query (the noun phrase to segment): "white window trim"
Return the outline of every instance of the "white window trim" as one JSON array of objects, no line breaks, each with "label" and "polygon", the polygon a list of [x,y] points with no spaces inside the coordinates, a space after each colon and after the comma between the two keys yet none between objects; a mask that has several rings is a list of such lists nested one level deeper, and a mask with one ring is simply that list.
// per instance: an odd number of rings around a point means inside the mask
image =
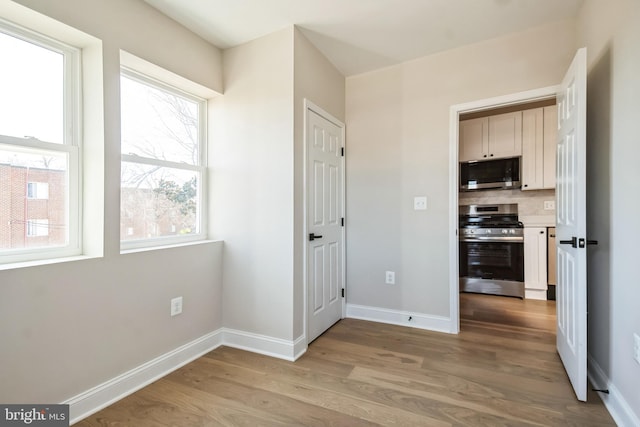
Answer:
[{"label": "white window trim", "polygon": [[[198,208],[196,219],[199,232],[191,234],[176,236],[165,236],[148,239],[120,240],[121,254],[139,249],[161,249],[166,247],[186,243],[203,241],[207,239],[207,186],[208,179],[207,172],[207,153],[208,141],[207,120],[208,100],[175,86],[159,80],[156,76],[162,74],[162,70],[157,66],[153,77],[122,64],[121,69],[121,75],[149,86],[181,96],[198,104],[199,116],[199,130],[198,165],[194,165],[183,163],[145,157],[134,154],[121,153],[121,162],[127,162],[172,168],[198,172],[197,198]],[[168,79],[173,75],[166,71]]]},{"label": "white window trim", "polygon": [[67,213],[65,221],[68,225],[67,245],[36,248],[25,248],[4,250],[0,251],[0,265],[34,261],[44,261],[75,256],[82,254],[82,246],[81,177],[82,172],[80,163],[81,129],[82,118],[81,113],[81,51],[77,48],[32,30],[13,24],[0,18],[0,32],[36,45],[62,54],[64,71],[63,76],[64,95],[63,100],[63,144],[42,141],[35,139],[25,139],[6,136],[0,136],[0,144],[14,151],[37,152],[43,150],[64,153],[68,154],[68,167],[66,177],[67,197],[65,201],[67,208]]}]

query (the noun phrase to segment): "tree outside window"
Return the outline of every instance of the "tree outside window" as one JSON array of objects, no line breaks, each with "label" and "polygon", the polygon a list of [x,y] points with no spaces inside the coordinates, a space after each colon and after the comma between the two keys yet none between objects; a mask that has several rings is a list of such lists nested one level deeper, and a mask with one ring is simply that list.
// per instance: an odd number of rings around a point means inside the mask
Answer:
[{"label": "tree outside window", "polygon": [[204,125],[203,117],[205,101],[197,98],[128,70],[123,70],[121,77],[122,121],[121,212],[121,239],[124,248],[130,244],[142,246],[158,245],[164,240],[169,242],[178,239],[198,237],[201,233],[202,203],[202,186],[204,171],[203,153]]}]

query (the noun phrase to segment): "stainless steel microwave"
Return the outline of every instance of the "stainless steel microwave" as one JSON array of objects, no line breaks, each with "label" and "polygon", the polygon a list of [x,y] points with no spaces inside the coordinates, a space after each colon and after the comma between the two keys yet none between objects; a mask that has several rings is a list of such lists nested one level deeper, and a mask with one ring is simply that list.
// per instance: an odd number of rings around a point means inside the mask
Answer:
[{"label": "stainless steel microwave", "polygon": [[520,157],[499,159],[484,161],[475,161],[460,163],[460,172],[459,176],[460,182],[460,191],[466,191],[496,189],[515,189],[521,187],[520,174]]}]

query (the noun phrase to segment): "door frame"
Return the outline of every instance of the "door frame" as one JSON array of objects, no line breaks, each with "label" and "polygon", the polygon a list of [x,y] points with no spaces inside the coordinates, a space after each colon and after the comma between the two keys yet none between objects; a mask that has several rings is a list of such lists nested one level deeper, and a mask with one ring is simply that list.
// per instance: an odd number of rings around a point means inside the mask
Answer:
[{"label": "door frame", "polygon": [[449,257],[450,261],[449,269],[450,307],[450,332],[456,334],[460,332],[459,297],[459,258],[458,225],[458,194],[459,190],[458,179],[459,127],[459,118],[461,114],[480,111],[555,98],[560,87],[559,85],[555,85],[536,89],[454,105],[450,107],[450,128],[449,155],[450,159],[449,178],[449,224],[451,232],[449,239]]},{"label": "door frame", "polygon": [[342,217],[345,218],[345,226],[342,227],[342,244],[343,244],[341,260],[342,266],[341,278],[345,296],[342,300],[342,309],[341,318],[346,318],[346,209],[346,173],[345,169],[346,163],[346,153],[345,124],[341,121],[305,97],[303,101],[304,106],[303,125],[303,233],[301,237],[303,242],[302,270],[303,278],[303,328],[305,336],[305,344],[308,344],[308,276],[308,247],[307,243],[308,229],[308,193],[307,189],[308,179],[308,115],[310,111],[316,113],[337,126],[341,129],[342,146],[344,149],[344,156],[342,156]]}]

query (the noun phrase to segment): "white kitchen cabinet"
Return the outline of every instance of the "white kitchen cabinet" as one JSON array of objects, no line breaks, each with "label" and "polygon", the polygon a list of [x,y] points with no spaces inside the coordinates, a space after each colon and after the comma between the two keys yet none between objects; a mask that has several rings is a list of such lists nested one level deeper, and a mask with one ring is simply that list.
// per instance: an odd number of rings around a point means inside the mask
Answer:
[{"label": "white kitchen cabinet", "polygon": [[555,189],[555,170],[557,123],[557,107],[553,105],[524,111],[522,121],[522,153],[521,172],[522,190]]},{"label": "white kitchen cabinet", "polygon": [[488,149],[488,117],[466,120],[460,122],[459,147],[459,161],[468,161],[486,158]]},{"label": "white kitchen cabinet", "polygon": [[544,107],[544,144],[543,181],[543,188],[548,189],[555,189],[556,183],[556,158],[557,146],[558,124],[558,116],[557,105],[551,105],[553,106]]},{"label": "white kitchen cabinet", "polygon": [[531,299],[546,300],[547,294],[547,229],[544,227],[526,227],[524,230],[524,269],[525,291],[525,299]]},{"label": "white kitchen cabinet", "polygon": [[460,122],[459,153],[459,161],[484,160],[514,157],[522,155],[522,111],[514,112],[473,119],[465,120]]},{"label": "white kitchen cabinet", "polygon": [[489,117],[489,142],[488,153],[490,158],[504,158],[520,156],[522,153],[522,111],[502,114]]}]

